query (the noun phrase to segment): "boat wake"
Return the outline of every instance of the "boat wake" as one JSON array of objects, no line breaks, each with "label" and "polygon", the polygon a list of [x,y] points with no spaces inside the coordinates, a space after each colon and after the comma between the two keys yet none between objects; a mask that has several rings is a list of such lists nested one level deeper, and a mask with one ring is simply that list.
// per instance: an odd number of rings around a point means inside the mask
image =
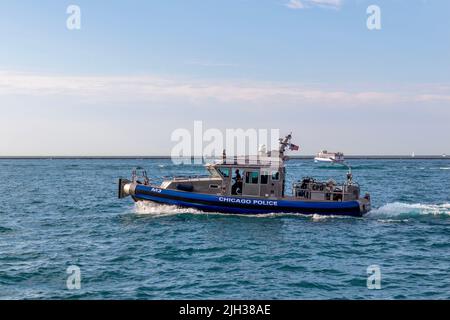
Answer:
[{"label": "boat wake", "polygon": [[398,202],[389,203],[371,211],[369,216],[374,218],[391,217],[408,217],[433,216],[446,216],[450,217],[450,203],[438,204],[419,204],[421,203],[410,204]]},{"label": "boat wake", "polygon": [[165,205],[149,202],[145,202],[139,201],[135,203],[135,213],[145,215],[150,215],[159,217],[175,215],[184,214],[199,214],[204,212],[190,208],[183,208],[171,205]]},{"label": "boat wake", "polygon": [[[378,219],[383,222],[399,222],[397,221],[407,222],[409,218],[424,216],[439,216],[450,217],[450,203],[438,204],[410,204],[398,202],[393,202],[372,210],[368,216],[370,218]],[[166,205],[149,202],[135,202],[135,211],[137,214],[150,215],[157,217],[161,217],[184,214],[191,214],[228,215],[221,213],[208,213],[191,208],[186,208],[170,205]],[[268,213],[266,214],[247,214],[241,215],[233,214],[233,216],[238,216],[266,218],[293,216],[308,218],[314,221],[322,221],[337,218],[352,218],[334,215],[329,215],[325,216],[316,214],[312,215],[305,215],[289,213]]]},{"label": "boat wake", "polygon": [[142,202],[140,201],[135,203],[135,213],[142,215],[150,215],[156,217],[164,217],[185,214],[213,215],[228,216],[235,216],[253,218],[266,218],[289,217],[302,217],[306,219],[310,219],[315,222],[318,222],[336,218],[343,219],[351,219],[352,217],[345,216],[331,215],[318,215],[320,214],[307,215],[295,213],[283,213],[279,212],[275,213],[255,214],[229,214],[217,212],[206,212],[190,208],[184,208],[172,205],[167,205],[159,204],[151,202]]},{"label": "boat wake", "polygon": [[157,217],[162,217],[175,215],[186,214],[216,215],[237,216],[251,217],[255,217],[259,218],[280,216],[293,215],[294,214],[280,213],[254,214],[229,214],[217,212],[206,212],[198,210],[191,208],[184,208],[172,205],[167,205],[150,202],[135,202],[135,213],[143,215],[151,215]]}]

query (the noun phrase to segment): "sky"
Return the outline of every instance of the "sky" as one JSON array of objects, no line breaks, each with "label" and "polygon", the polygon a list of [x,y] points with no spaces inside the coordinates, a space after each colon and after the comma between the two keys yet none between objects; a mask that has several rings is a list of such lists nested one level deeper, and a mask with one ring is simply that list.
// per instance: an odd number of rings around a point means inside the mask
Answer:
[{"label": "sky", "polygon": [[[301,148],[300,154],[309,155],[323,149],[342,151],[346,154],[450,154],[450,0],[182,0],[158,1],[54,0],[2,0],[0,7],[0,156],[85,156],[168,155],[175,144],[170,135],[178,128],[193,130],[194,121],[203,121],[204,128],[280,129],[281,133],[293,132],[294,140]],[[67,27],[68,5],[76,5],[81,9],[80,29],[71,30]],[[371,4],[380,7],[381,30],[369,30],[367,9]]]}]

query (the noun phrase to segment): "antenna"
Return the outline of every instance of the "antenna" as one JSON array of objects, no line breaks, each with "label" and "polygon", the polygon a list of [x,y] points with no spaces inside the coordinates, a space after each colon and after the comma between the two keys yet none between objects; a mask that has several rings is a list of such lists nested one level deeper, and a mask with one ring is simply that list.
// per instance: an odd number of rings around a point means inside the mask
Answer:
[{"label": "antenna", "polygon": [[334,160],[333,159],[333,163],[335,163],[343,166],[347,168],[348,169],[347,176],[347,182],[350,186],[352,183],[353,174],[352,176],[352,170],[351,166],[347,164],[344,162],[337,162]]},{"label": "antenna", "polygon": [[292,132],[288,134],[284,139],[280,138],[279,140],[280,146],[279,150],[280,156],[284,155],[284,153],[286,149],[290,144],[290,140],[292,139]]}]

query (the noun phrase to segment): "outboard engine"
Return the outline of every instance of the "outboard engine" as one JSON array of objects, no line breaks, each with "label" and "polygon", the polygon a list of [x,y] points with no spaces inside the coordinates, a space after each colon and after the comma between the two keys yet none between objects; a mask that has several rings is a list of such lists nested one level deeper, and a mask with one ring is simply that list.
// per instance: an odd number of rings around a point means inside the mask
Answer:
[{"label": "outboard engine", "polygon": [[132,174],[131,181],[127,179],[120,178],[119,180],[118,187],[118,198],[120,199],[135,194],[135,189],[137,184],[149,185],[150,184],[150,180],[147,175],[147,173],[144,169],[140,167],[135,167],[137,168],[133,169]]},{"label": "outboard engine", "polygon": [[132,194],[134,194],[134,189],[133,185],[136,186],[130,181],[131,180],[119,178],[118,189],[118,198],[121,199],[129,196]]}]

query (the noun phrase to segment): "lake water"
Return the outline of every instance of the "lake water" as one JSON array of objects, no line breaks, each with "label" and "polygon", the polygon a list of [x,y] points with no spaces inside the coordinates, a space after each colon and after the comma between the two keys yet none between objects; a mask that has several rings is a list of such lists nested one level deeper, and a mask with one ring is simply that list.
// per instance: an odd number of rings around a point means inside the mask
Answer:
[{"label": "lake water", "polygon": [[[166,206],[148,205],[135,206],[131,198],[117,200],[117,177],[129,177],[133,167],[143,166],[157,182],[164,176],[184,174],[204,174],[203,166],[175,166],[168,160],[10,160],[2,159],[0,166],[0,299],[9,299],[313,299],[450,299],[450,163],[449,159],[435,160],[350,160],[355,180],[361,184],[363,194],[370,192],[374,210],[365,218],[344,218],[312,216],[276,215],[254,217],[208,214]],[[315,164],[310,160],[293,160],[287,163],[289,186],[296,179],[307,176],[343,181],[347,170],[338,166],[329,167]],[[79,266],[81,273],[81,289],[69,290],[66,284],[68,266]],[[367,267],[377,265],[381,274],[381,290],[367,289]]]}]

